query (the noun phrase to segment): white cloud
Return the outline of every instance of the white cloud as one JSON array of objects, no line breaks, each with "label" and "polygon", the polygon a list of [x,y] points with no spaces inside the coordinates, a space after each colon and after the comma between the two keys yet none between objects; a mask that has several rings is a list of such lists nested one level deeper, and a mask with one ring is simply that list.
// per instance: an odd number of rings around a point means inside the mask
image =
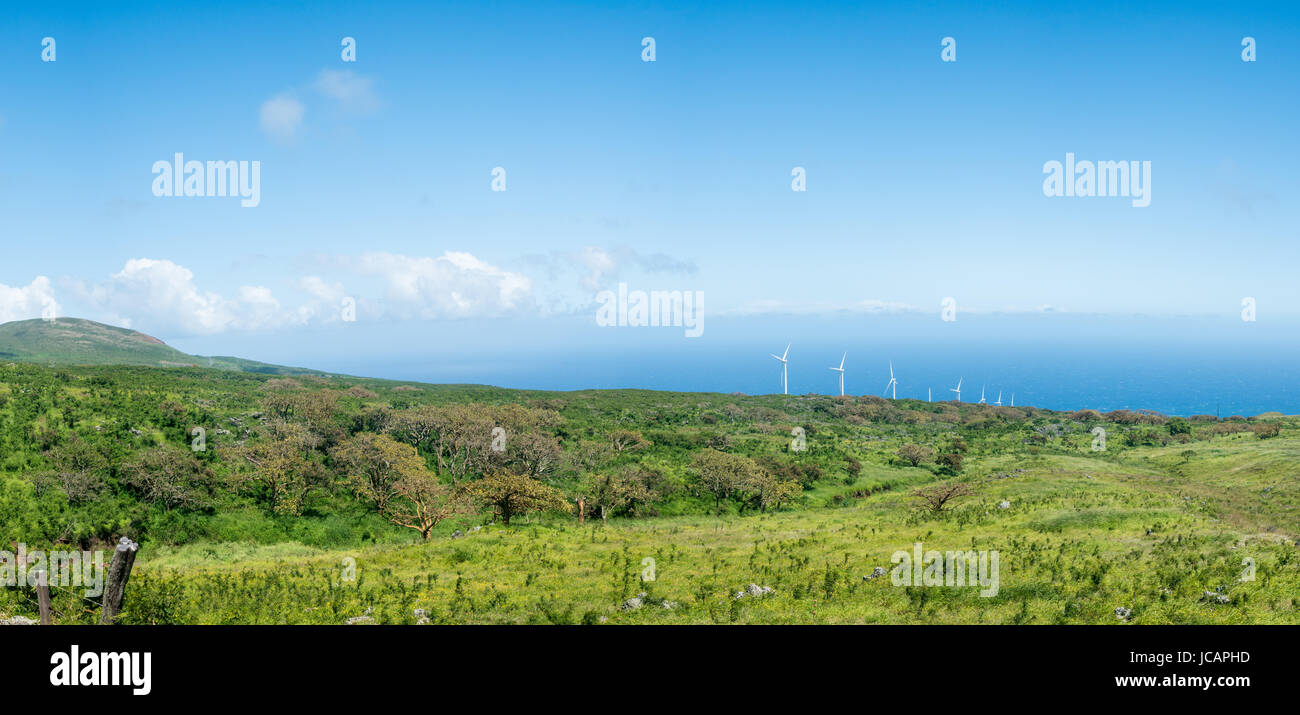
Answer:
[{"label": "white cloud", "polygon": [[263,131],[272,138],[278,141],[290,141],[295,138],[302,122],[305,109],[302,103],[288,94],[282,94],[268,100],[261,105],[260,112],[260,124]]},{"label": "white cloud", "polygon": [[575,250],[522,256],[517,263],[538,276],[539,283],[534,290],[545,314],[569,314],[590,312],[597,291],[612,289],[622,280],[645,288],[685,288],[678,279],[664,277],[694,275],[698,269],[694,263],[660,253],[647,254],[625,245],[613,247],[588,246]]},{"label": "white cloud", "polygon": [[[200,288],[191,269],[166,259],[133,258],[106,280],[94,283],[66,278],[81,316],[166,337],[206,335],[232,331],[253,331],[341,321],[344,298],[352,298],[362,319],[426,320],[503,317],[538,312],[531,280],[525,275],[499,268],[468,253],[449,251],[436,257],[381,253],[317,256],[312,259],[317,269],[333,276],[307,275],[290,282],[290,287],[303,301],[286,305],[268,287],[245,285],[222,293]],[[28,288],[16,289],[0,285],[0,316],[8,320],[39,316],[42,306],[53,298],[48,278],[40,277]]]},{"label": "white cloud", "polygon": [[386,253],[363,254],[355,264],[357,271],[381,278],[385,287],[388,310],[396,317],[416,317],[424,319],[483,317],[494,317],[523,312],[533,308],[531,280],[524,275],[503,270],[487,263],[468,253],[447,251],[440,257],[417,257]]},{"label": "white cloud", "polygon": [[38,276],[26,287],[11,287],[0,283],[0,322],[5,322],[43,317],[43,311],[48,308],[52,310],[54,315],[61,315],[48,277]]},{"label": "white cloud", "polygon": [[306,276],[298,281],[298,287],[318,300],[330,303],[338,303],[347,295],[342,283],[327,283],[318,276]]},{"label": "white cloud", "polygon": [[359,75],[349,70],[332,70],[326,69],[321,71],[309,85],[297,87],[279,94],[264,102],[260,107],[259,118],[262,131],[272,139],[281,142],[290,142],[296,139],[303,124],[306,107],[295,95],[316,93],[330,100],[340,109],[355,114],[364,114],[376,111],[380,106],[380,102],[374,90],[373,78]]},{"label": "white cloud", "polygon": [[242,286],[236,298],[228,299],[217,293],[199,289],[190,270],[169,260],[136,258],[128,260],[121,271],[112,275],[108,281],[93,285],[79,284],[79,292],[86,303],[100,312],[104,320],[118,325],[175,335],[211,334],[233,329],[258,329],[293,322],[266,287]]},{"label": "white cloud", "polygon": [[583,288],[593,291],[608,288],[610,282],[618,278],[624,270],[633,269],[649,273],[692,274],[696,272],[696,267],[692,262],[678,260],[664,254],[644,254],[626,246],[609,249],[589,245],[578,252],[557,255],[560,261],[570,263],[586,273],[581,282]]},{"label": "white cloud", "polygon": [[605,279],[618,274],[618,261],[609,252],[597,247],[587,247],[573,257],[574,261],[587,270],[587,274],[582,280],[583,287],[592,291],[597,291],[603,288]]},{"label": "white cloud", "polygon": [[322,94],[336,101],[342,109],[357,112],[371,112],[378,108],[379,102],[373,90],[373,78],[358,75],[348,70],[327,70],[320,72],[313,84],[314,88]]}]

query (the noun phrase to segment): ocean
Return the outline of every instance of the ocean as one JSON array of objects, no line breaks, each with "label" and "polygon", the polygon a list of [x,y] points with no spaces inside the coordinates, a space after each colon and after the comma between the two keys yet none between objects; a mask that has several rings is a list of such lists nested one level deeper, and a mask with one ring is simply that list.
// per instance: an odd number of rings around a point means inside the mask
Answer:
[{"label": "ocean", "polygon": [[883,396],[892,360],[901,398],[947,400],[960,377],[963,402],[978,402],[982,386],[990,404],[1001,394],[1003,402],[1063,410],[1148,409],[1171,415],[1253,415],[1273,411],[1300,415],[1300,342],[1295,325],[1256,326],[1228,320],[1125,318],[1094,316],[982,317],[952,326],[913,318],[785,316],[712,321],[701,339],[684,338],[678,329],[600,329],[581,323],[535,321],[528,323],[462,323],[404,332],[402,341],[386,340],[383,326],[362,327],[340,346],[312,345],[290,339],[293,347],[277,351],[271,344],[254,359],[312,367],[337,373],[436,383],[471,383],[544,390],[637,388],[655,390],[759,394],[780,393],[780,363],[772,358],[789,344],[789,393],[836,394],[839,381],[831,369],[846,352],[846,394]]}]

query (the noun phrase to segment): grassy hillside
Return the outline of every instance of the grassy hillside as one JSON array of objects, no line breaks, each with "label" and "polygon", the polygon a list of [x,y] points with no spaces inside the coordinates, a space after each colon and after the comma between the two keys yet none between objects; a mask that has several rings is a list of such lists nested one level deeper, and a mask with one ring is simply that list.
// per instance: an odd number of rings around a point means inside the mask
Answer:
[{"label": "grassy hillside", "polygon": [[0,324],[0,360],[31,362],[48,365],[144,365],[158,367],[176,367],[193,366],[271,374],[301,374],[318,373],[313,370],[280,366],[232,357],[209,357],[189,355],[173,348],[158,339],[133,330],[125,329],[77,318],[59,318],[52,320],[33,319]]},{"label": "grassy hillside", "polygon": [[[144,544],[123,617],[133,623],[342,623],[353,617],[381,622],[486,623],[1299,623],[1300,420],[1290,417],[1169,419],[1152,413],[1062,413],[1032,408],[823,396],[752,396],[624,390],[556,393],[320,376],[282,377],[194,368],[0,366],[0,534],[34,549],[63,544],[92,549],[126,533]],[[926,550],[996,551],[1001,559],[997,594],[985,598],[972,586],[901,586],[871,574],[920,541]],[[366,450],[409,467],[403,478],[424,487],[397,491],[380,507],[381,488],[367,482]],[[514,475],[539,497],[510,520],[481,495],[502,475]],[[397,519],[427,495],[465,499],[424,536]],[[89,622],[94,610],[71,591],[58,593],[59,622]],[[23,589],[0,589],[0,613],[30,615],[35,607]],[[956,486],[970,493],[931,511],[915,493]],[[579,525],[573,503],[583,498],[587,521]],[[736,597],[752,583],[773,592]],[[195,428],[203,429],[203,451],[193,451]]]}]

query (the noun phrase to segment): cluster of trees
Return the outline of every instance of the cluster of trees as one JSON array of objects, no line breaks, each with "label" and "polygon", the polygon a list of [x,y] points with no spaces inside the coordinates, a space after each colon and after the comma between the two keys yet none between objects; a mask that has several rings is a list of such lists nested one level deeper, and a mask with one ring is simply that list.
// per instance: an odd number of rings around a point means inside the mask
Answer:
[{"label": "cluster of trees", "polygon": [[954,438],[943,452],[937,453],[934,448],[913,443],[905,443],[895,453],[898,457],[912,466],[917,467],[923,464],[935,464],[934,469],[941,473],[952,474],[959,474],[963,468],[964,455],[969,448],[960,436]]},{"label": "cluster of trees", "polygon": [[692,464],[700,489],[714,498],[715,508],[721,512],[723,501],[735,501],[742,513],[749,507],[762,511],[780,506],[796,497],[802,488],[798,482],[792,479],[780,479],[748,457],[707,448],[693,455]]},{"label": "cluster of trees", "polygon": [[570,505],[558,489],[545,482],[557,473],[562,452],[554,432],[561,420],[556,412],[513,405],[421,405],[400,409],[369,407],[343,421],[338,416],[339,393],[331,390],[305,390],[292,379],[268,380],[268,394],[263,403],[269,419],[261,437],[238,449],[248,467],[239,477],[279,513],[299,514],[313,491],[345,488],[391,523],[414,530],[427,540],[435,527],[449,517],[487,507],[508,524],[515,515],[532,511],[567,509]]},{"label": "cluster of trees", "polygon": [[[1279,423],[1265,419],[1170,418],[1142,412],[1064,414],[857,398],[839,400],[813,398],[770,405],[724,397],[686,400],[635,393],[535,399],[516,405],[517,394],[495,388],[355,385],[320,376],[267,377],[215,372],[137,368],[74,368],[55,370],[28,365],[0,365],[0,462],[9,494],[0,506],[0,527],[26,519],[60,540],[96,539],[121,529],[121,523],[149,525],[202,538],[215,512],[239,511],[242,534],[284,533],[328,521],[373,535],[383,520],[426,537],[452,517],[491,511],[502,523],[535,510],[574,511],[579,500],[589,516],[604,518],[697,510],[765,511],[789,504],[831,471],[851,485],[863,471],[859,458],[926,468],[940,476],[961,475],[970,437],[979,451],[1049,443],[1056,438],[1085,449],[1096,420],[1123,426],[1113,444],[1162,444],[1250,430],[1263,440],[1279,435]],[[800,456],[781,453],[792,423],[803,427],[811,450]],[[854,427],[871,422],[919,425],[883,429],[888,435],[911,434],[900,443]],[[206,447],[192,451],[189,432],[197,426],[206,428]],[[284,518],[302,515],[325,517],[316,523]]]}]

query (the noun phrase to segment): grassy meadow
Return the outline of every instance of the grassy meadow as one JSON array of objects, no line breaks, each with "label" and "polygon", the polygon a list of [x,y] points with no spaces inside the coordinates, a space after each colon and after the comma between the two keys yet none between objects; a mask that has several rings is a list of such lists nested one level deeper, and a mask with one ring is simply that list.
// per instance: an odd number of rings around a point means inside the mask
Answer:
[{"label": "grassy meadow", "polygon": [[[860,397],[724,395],[623,390],[552,393],[307,375],[290,377],[183,368],[111,367],[58,368],[12,363],[0,366],[0,522],[7,543],[34,549],[101,548],[125,533],[142,544],[121,620],[126,623],[502,623],[941,623],[1038,624],[1299,623],[1300,423],[1287,416],[1171,418],[1144,412],[1075,412]],[[918,543],[928,550],[998,552],[997,595],[982,597],[979,586],[894,586],[892,556]],[[68,588],[55,591],[58,623],[92,622],[97,606]],[[0,588],[0,615],[34,615],[30,589]],[[924,499],[946,490],[956,495],[936,509]],[[203,451],[194,451],[196,426],[203,429]],[[772,591],[739,596],[752,584]]]}]

